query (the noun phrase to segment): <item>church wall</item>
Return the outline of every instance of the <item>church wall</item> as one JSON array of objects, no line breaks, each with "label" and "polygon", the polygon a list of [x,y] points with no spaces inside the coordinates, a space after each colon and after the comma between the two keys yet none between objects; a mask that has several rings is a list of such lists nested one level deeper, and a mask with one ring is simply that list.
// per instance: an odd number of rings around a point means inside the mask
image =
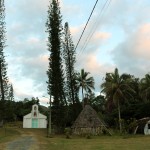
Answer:
[{"label": "church wall", "polygon": [[39,118],[39,128],[47,128],[47,120],[45,119]]},{"label": "church wall", "polygon": [[31,120],[33,119],[29,118],[24,118],[23,121],[23,128],[31,128],[32,123]]},{"label": "church wall", "polygon": [[[23,128],[33,128],[31,127],[36,128],[47,128],[47,117],[44,115],[40,113],[39,113],[38,109],[38,105],[33,105],[32,108],[31,113],[28,114],[24,116],[23,121]],[[36,118],[37,120],[37,121],[35,120]],[[35,121],[37,122],[32,122]]]}]

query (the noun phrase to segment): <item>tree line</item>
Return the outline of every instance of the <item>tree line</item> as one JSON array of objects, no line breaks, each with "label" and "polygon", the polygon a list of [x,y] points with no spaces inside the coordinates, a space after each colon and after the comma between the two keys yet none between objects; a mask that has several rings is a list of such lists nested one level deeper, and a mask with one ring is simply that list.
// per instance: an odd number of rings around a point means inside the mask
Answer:
[{"label": "tree line", "polygon": [[[120,75],[118,70],[117,68],[111,73],[106,73],[106,77],[101,85],[102,91],[100,92],[104,94],[105,102],[105,113],[110,116],[106,116],[111,120],[111,124],[113,124],[115,118],[119,127],[121,133],[123,131],[123,127],[125,130],[125,123],[128,127],[128,129],[135,119],[139,119],[144,117],[148,117],[150,116],[150,112],[148,110],[150,107],[150,74],[146,74],[142,79],[137,78],[132,75],[125,73]],[[118,114],[118,118],[117,116],[116,114]]]}]

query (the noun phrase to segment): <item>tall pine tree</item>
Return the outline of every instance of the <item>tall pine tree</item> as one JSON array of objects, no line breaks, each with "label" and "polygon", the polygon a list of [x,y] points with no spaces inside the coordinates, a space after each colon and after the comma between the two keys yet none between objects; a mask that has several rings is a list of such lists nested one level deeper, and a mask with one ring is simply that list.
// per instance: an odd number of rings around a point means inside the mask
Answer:
[{"label": "tall pine tree", "polygon": [[63,52],[63,56],[65,64],[66,80],[66,88],[65,86],[66,92],[66,97],[69,104],[69,109],[70,107],[68,114],[68,124],[70,121],[70,123],[74,121],[78,115],[81,110],[81,105],[79,101],[78,90],[78,89],[75,78],[75,71],[74,67],[76,60],[76,55],[74,45],[71,37],[71,33],[70,32],[68,23],[66,21],[64,28],[64,35]]},{"label": "tall pine tree", "polygon": [[5,60],[4,51],[6,38],[5,35],[5,11],[4,0],[0,0],[0,104],[1,102],[0,107],[1,107],[0,110],[1,110],[0,115],[1,115],[0,118],[3,119],[4,117],[5,100],[9,99],[8,98],[8,84],[7,69],[7,65]]},{"label": "tall pine tree", "polygon": [[14,99],[14,93],[13,86],[14,85],[10,84],[9,91],[9,100],[13,101]]},{"label": "tall pine tree", "polygon": [[68,102],[72,103],[73,104],[77,103],[79,99],[78,98],[78,93],[75,82],[75,72],[74,67],[76,60],[76,58],[74,46],[71,36],[71,35],[68,24],[66,21],[64,28],[64,42],[63,47],[64,45],[63,55],[65,63],[66,79],[67,84],[66,85],[67,98]]},{"label": "tall pine tree", "polygon": [[63,128],[65,123],[64,120],[64,113],[65,115],[64,108],[65,103],[64,86],[63,68],[61,56],[62,52],[62,31],[63,29],[61,23],[62,25],[62,16],[61,16],[59,4],[57,0],[52,0],[48,11],[48,19],[46,24],[48,35],[48,51],[50,52],[49,61],[49,67],[47,72],[48,78],[48,83],[47,81],[48,87],[48,94],[53,97],[52,108],[52,120],[58,132],[58,129],[62,129]]}]

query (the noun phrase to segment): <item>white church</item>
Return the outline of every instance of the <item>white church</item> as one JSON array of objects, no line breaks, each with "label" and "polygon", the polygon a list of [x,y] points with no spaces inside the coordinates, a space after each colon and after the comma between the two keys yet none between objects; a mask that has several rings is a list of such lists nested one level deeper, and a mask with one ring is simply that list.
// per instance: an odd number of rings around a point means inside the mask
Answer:
[{"label": "white church", "polygon": [[28,114],[23,117],[23,128],[47,128],[47,117],[39,112],[38,109],[38,105],[36,104],[32,106],[32,110],[31,113]]}]

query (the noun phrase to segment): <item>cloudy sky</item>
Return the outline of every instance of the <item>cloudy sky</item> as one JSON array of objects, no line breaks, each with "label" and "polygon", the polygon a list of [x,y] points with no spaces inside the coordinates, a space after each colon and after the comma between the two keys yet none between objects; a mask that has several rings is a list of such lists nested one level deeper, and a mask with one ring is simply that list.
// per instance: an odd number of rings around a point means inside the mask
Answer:
[{"label": "cloudy sky", "polygon": [[[100,90],[99,86],[102,82],[103,77],[105,77],[106,72],[112,72],[117,67],[120,73],[129,73],[141,78],[147,73],[149,73],[150,61],[150,0],[99,0],[93,14],[88,26],[77,48],[77,57],[76,70],[80,70],[82,68],[91,73],[95,80],[96,84],[95,92],[99,94]],[[7,43],[6,41],[7,46],[5,50],[6,60],[8,64],[8,76],[14,88],[14,92],[16,100],[22,100],[25,98],[38,97],[44,105],[47,100],[41,97],[44,95],[47,96],[47,84],[46,86],[47,77],[46,73],[48,66],[47,37],[45,24],[47,19],[47,13],[49,2],[49,0],[5,0],[6,16]],[[97,0],[60,0],[60,4],[63,23],[68,22],[69,24],[74,44],[76,45],[83,29],[96,1]]]}]

